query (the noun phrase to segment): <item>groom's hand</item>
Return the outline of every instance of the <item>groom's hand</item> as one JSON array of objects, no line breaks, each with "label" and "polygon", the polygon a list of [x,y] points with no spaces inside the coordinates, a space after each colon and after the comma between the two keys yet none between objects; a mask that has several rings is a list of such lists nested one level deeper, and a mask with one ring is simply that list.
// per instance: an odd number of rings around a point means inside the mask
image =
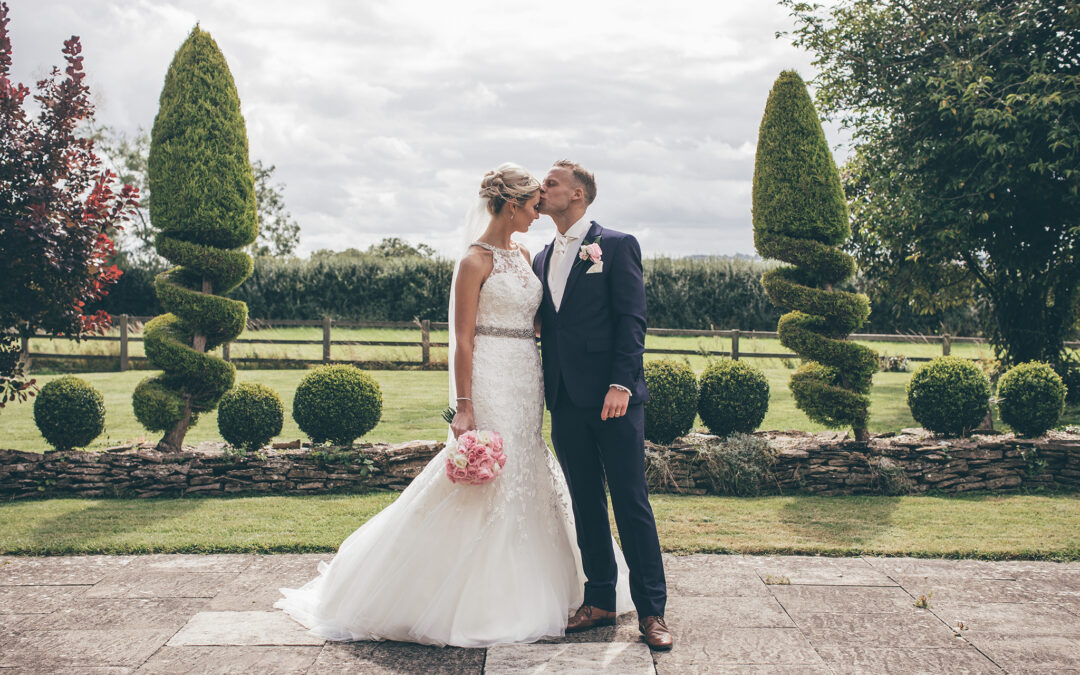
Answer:
[{"label": "groom's hand", "polygon": [[630,397],[630,393],[615,387],[610,387],[605,397],[601,415],[601,420],[605,421],[610,418],[617,418],[625,415],[629,402]]}]

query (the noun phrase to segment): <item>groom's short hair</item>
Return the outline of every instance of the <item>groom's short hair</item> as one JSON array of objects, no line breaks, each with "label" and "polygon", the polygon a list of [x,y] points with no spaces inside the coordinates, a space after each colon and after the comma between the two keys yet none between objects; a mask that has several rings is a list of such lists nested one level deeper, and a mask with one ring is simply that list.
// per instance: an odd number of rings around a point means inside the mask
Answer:
[{"label": "groom's short hair", "polygon": [[597,189],[594,175],[579,164],[570,160],[563,159],[556,162],[553,166],[568,169],[573,175],[575,180],[580,183],[584,191],[584,199],[587,207],[595,200]]}]

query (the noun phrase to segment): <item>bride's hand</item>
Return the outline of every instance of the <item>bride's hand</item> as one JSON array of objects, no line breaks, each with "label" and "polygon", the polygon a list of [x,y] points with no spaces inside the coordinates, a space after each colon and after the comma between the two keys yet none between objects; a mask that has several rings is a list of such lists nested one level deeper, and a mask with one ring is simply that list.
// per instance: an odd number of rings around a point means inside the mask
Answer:
[{"label": "bride's hand", "polygon": [[450,426],[454,437],[457,438],[464,433],[475,428],[471,404],[463,403],[459,406]]}]

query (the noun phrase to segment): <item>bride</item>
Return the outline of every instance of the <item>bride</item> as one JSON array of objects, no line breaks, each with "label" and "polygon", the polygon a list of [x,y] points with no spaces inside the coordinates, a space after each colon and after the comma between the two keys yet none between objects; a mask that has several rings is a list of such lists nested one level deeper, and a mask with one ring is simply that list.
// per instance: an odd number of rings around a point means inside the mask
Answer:
[{"label": "bride", "polygon": [[[393,503],[344,540],[331,564],[320,563],[318,576],[299,589],[280,589],[285,597],[275,604],[317,635],[332,640],[390,640],[469,647],[528,642],[564,634],[569,612],[582,603],[584,578],[566,483],[541,434],[544,395],[540,360],[535,341],[534,318],[542,296],[542,284],[532,272],[529,253],[510,239],[514,232],[526,232],[539,215],[540,183],[522,167],[507,163],[483,176],[478,202],[466,220],[466,249],[455,271],[450,300],[450,398],[457,411],[449,431],[455,438],[471,428],[500,432],[507,463],[496,479],[481,485],[454,484],[446,477],[443,455],[436,456]],[[625,565],[619,555],[618,611],[631,610]]]}]

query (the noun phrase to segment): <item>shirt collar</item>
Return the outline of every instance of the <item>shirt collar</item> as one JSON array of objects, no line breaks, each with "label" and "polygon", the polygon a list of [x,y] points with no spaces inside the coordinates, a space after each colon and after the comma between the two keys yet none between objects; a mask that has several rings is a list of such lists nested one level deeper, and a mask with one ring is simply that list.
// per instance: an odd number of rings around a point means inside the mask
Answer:
[{"label": "shirt collar", "polygon": [[572,238],[579,241],[583,239],[588,232],[591,224],[586,215],[583,215],[578,221],[567,230],[566,234],[567,238]]}]

